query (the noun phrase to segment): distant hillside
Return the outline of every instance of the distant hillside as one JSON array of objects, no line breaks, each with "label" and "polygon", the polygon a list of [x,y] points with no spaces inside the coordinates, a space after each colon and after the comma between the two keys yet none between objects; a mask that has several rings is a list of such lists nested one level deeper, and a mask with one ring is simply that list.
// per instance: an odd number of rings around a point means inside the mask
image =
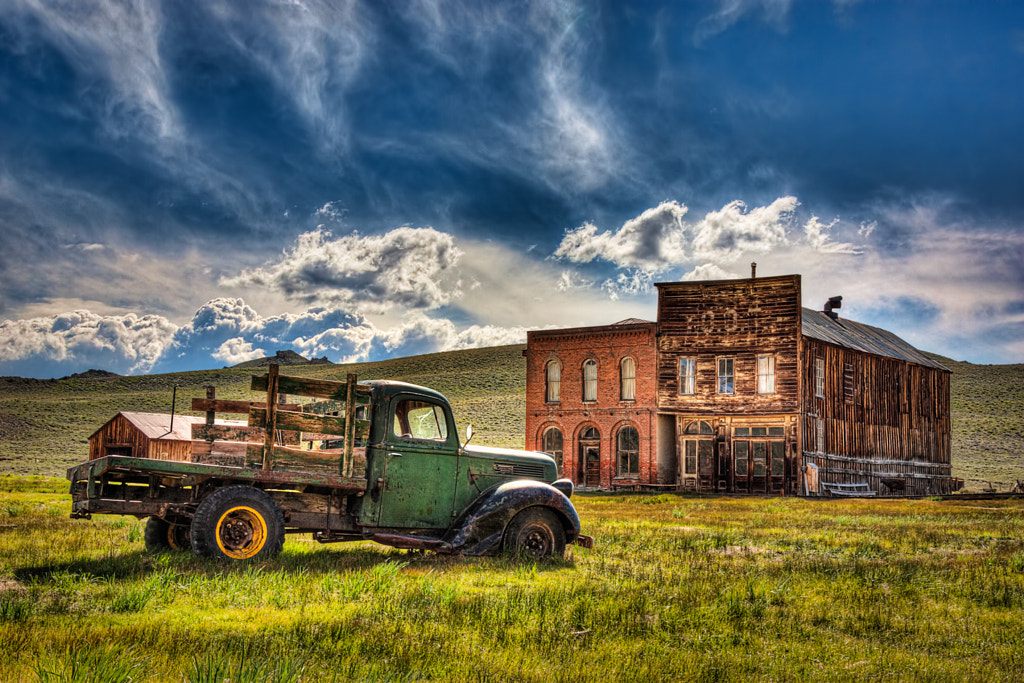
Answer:
[{"label": "distant hillside", "polygon": [[[248,389],[251,376],[259,373],[262,365],[193,372],[143,376],[74,377],[58,380],[0,378],[0,472],[33,473],[62,476],[65,468],[86,458],[88,436],[118,411],[170,412],[172,388],[178,385],[178,413],[189,413],[192,398],[205,396],[205,384],[215,385],[219,398],[261,399]],[[523,447],[525,423],[525,345],[517,345],[424,355],[363,364],[307,364],[288,367],[288,374],[340,380],[353,371],[362,379],[391,378],[436,388],[451,400],[460,431],[471,421],[479,435],[473,440],[481,444]],[[953,474],[967,479],[970,488],[978,489],[990,481],[1003,491],[1016,479],[1024,476],[1024,365],[977,365],[932,355],[953,372],[951,382]]]},{"label": "distant hillside", "polygon": [[244,362],[231,366],[232,368],[239,369],[267,367],[272,364],[277,364],[281,366],[318,365],[334,365],[326,357],[318,358],[308,359],[291,350],[277,350],[274,356],[265,357]]},{"label": "distant hillside", "polygon": [[[252,374],[261,374],[261,368],[237,367],[223,369],[166,374],[41,380],[9,377],[0,378],[0,472],[62,476],[67,467],[88,458],[88,436],[119,411],[170,412],[173,387],[177,386],[177,413],[188,415],[193,397],[205,397],[205,385],[214,385],[220,398],[258,400],[264,398],[249,390]],[[474,442],[509,447],[523,447],[525,424],[525,371],[524,344],[423,355],[362,364],[308,364],[288,367],[287,374],[341,380],[349,373],[356,373],[360,379],[390,378],[435,388],[445,394],[452,404],[460,431],[471,421],[477,434]]]},{"label": "distant hillside", "polygon": [[1024,364],[1000,365],[980,365],[951,359],[933,354],[928,354],[953,372],[951,379],[952,455],[954,474],[963,478],[976,489],[983,482],[991,482],[1003,491],[1017,479],[1024,479],[1024,377]]}]

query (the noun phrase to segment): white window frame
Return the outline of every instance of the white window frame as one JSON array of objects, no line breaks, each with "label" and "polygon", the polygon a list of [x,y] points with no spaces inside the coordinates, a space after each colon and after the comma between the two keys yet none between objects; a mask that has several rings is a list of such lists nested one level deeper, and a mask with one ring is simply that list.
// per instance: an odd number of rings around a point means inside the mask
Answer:
[{"label": "white window frame", "polygon": [[597,360],[589,359],[584,362],[582,370],[583,380],[583,385],[582,400],[585,402],[597,402]]},{"label": "white window frame", "polygon": [[620,400],[625,401],[636,401],[636,360],[628,356],[621,359],[620,364]]},{"label": "white window frame", "polygon": [[815,359],[815,396],[818,398],[825,398],[825,360],[819,357]]},{"label": "white window frame", "polygon": [[692,357],[680,357],[678,367],[679,395],[694,395],[696,382],[696,359]]},{"label": "white window frame", "polygon": [[[720,395],[735,395],[735,360],[731,357],[721,357],[717,359],[717,393]],[[723,380],[728,378],[728,391],[723,391]],[[727,364],[728,372],[723,372],[723,364]]]},{"label": "white window frame", "polygon": [[757,363],[757,394],[774,394],[776,391],[775,378],[775,356],[771,355],[758,356]]},{"label": "white window frame", "polygon": [[561,365],[558,360],[550,360],[545,367],[545,402],[550,403],[560,403],[560,383]]}]

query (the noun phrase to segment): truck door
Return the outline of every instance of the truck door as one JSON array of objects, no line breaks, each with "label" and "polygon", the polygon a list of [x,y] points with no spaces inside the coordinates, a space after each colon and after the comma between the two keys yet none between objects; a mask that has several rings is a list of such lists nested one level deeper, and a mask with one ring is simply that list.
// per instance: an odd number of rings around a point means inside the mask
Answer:
[{"label": "truck door", "polygon": [[448,406],[419,397],[399,396],[391,401],[390,430],[384,448],[385,462],[378,526],[385,527],[431,529],[445,529],[450,525],[456,486],[458,441]]}]

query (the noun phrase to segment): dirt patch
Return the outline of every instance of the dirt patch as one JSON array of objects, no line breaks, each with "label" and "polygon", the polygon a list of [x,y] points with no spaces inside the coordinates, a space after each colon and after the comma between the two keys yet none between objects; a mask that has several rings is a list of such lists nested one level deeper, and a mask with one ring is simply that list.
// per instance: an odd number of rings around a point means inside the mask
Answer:
[{"label": "dirt patch", "polygon": [[31,426],[29,422],[22,418],[0,413],[0,438],[5,440],[14,438],[22,435]]}]

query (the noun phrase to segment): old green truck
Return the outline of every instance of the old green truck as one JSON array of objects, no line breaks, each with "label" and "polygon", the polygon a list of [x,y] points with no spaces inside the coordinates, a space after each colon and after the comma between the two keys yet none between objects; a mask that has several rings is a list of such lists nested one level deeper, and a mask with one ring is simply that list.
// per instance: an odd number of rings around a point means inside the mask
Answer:
[{"label": "old green truck", "polygon": [[[209,388],[206,399],[193,399],[192,410],[206,413],[206,422],[191,425],[194,443],[207,445],[204,456],[181,461],[107,454],[68,469],[73,518],[88,518],[97,513],[129,515],[148,519],[144,538],[149,549],[191,550],[198,555],[233,560],[271,557],[281,550],[286,533],[310,533],[320,543],[369,540],[399,548],[474,555],[515,553],[538,559],[563,555],[567,543],[590,547],[593,539],[582,534],[579,517],[570,500],[574,484],[558,477],[554,460],[546,454],[469,445],[473,426],[467,428],[466,442],[460,442],[449,402],[437,391],[401,382],[378,380],[360,382],[351,374],[345,382],[282,376],[274,365],[266,375],[252,377],[252,390],[266,393],[266,402],[220,401]],[[247,413],[248,423],[216,421],[216,413]],[[280,404],[281,394],[318,399],[305,404]]]}]

